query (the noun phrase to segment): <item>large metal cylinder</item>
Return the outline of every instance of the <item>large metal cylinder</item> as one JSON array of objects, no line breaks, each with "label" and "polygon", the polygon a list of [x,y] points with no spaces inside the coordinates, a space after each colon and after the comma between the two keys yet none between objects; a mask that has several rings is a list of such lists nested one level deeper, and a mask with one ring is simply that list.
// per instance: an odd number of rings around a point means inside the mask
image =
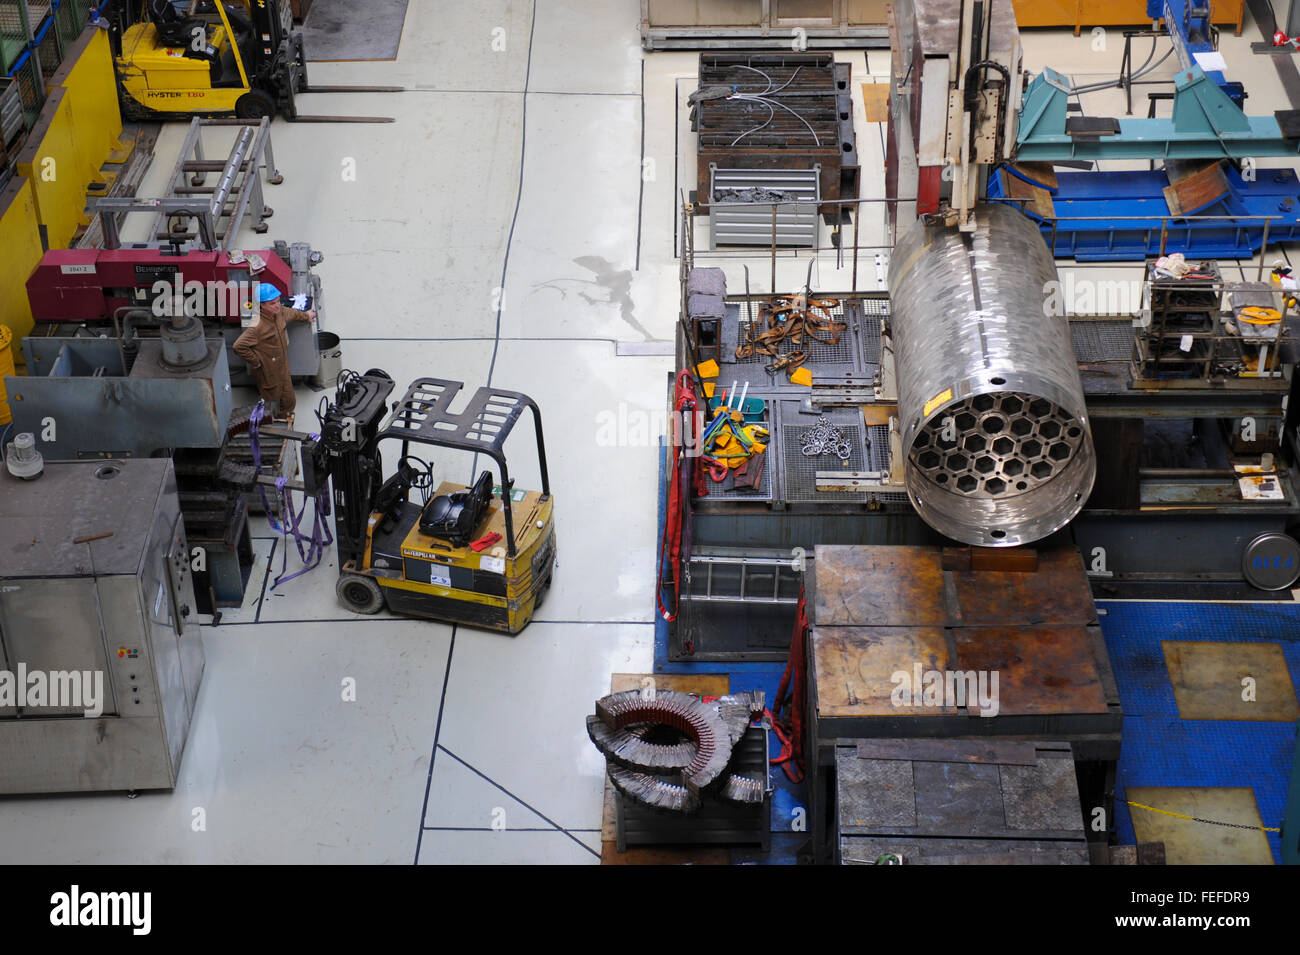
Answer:
[{"label": "large metal cylinder", "polygon": [[939,532],[966,544],[1010,547],[1044,538],[1070,521],[1079,512],[1094,483],[1095,457],[1082,389],[1066,317],[1044,307],[1057,276],[1054,262],[1036,226],[1016,210],[999,203],[978,207],[974,233],[919,221],[895,244],[890,267],[891,318],[907,491],[920,516]]}]

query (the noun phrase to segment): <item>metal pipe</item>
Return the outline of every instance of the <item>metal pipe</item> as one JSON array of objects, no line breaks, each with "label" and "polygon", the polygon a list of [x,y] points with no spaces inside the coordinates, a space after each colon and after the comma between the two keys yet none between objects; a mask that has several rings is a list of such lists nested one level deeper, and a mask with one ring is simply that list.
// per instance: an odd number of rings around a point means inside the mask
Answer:
[{"label": "metal pipe", "polygon": [[1260,259],[1257,272],[1257,282],[1262,280],[1264,261],[1267,246],[1270,220],[1266,219],[1264,222],[1260,250]]},{"label": "metal pipe", "polygon": [[1217,479],[1226,478],[1236,479],[1243,476],[1231,468],[1222,469],[1204,468],[1141,468],[1138,472],[1139,478],[1168,479],[1200,479],[1213,478]]},{"label": "metal pipe", "polygon": [[246,156],[254,135],[254,129],[246,126],[238,135],[237,139],[223,170],[210,202],[213,217],[219,216],[225,205],[228,197],[233,188],[235,180],[241,172],[246,160]]},{"label": "metal pipe", "polygon": [[774,201],[772,205],[771,258],[771,283],[770,288],[774,301],[776,294],[776,260],[777,238],[777,205]]}]

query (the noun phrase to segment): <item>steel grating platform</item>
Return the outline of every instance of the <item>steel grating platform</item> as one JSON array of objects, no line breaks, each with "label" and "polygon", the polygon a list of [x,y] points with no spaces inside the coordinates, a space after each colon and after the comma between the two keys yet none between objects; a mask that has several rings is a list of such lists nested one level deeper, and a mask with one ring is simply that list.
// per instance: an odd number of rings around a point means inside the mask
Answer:
[{"label": "steel grating platform", "polygon": [[[849,378],[867,380],[874,377],[879,362],[880,344],[880,321],[863,321],[863,304],[882,307],[887,305],[881,300],[877,302],[842,302],[829,311],[834,320],[847,322],[848,327],[834,344],[808,340],[797,345],[787,340],[777,344],[778,354],[784,356],[802,350],[808,356],[803,365],[817,380]],[[760,301],[747,303],[742,300],[728,303],[721,336],[719,387],[729,388],[733,379],[741,387],[749,383],[751,395],[790,393],[805,393],[804,388],[789,383],[784,371],[769,373],[765,368],[774,358],[759,351],[743,360],[735,357],[736,348],[754,331],[763,331],[757,319]]]},{"label": "steel grating platform", "polygon": [[[770,465],[772,458],[769,454],[758,488],[735,488],[734,472],[729,470],[724,482],[716,483],[708,479],[708,492],[707,499],[718,499],[732,501],[771,501],[773,494],[773,473]],[[759,422],[770,429],[768,422]]]},{"label": "steel grating platform", "polygon": [[[789,502],[828,504],[858,504],[870,499],[870,495],[816,490],[816,473],[820,470],[884,470],[884,466],[871,466],[872,451],[878,457],[888,457],[888,427],[877,427],[871,431],[885,431],[885,435],[878,434],[868,443],[867,429],[857,408],[825,408],[819,417],[797,413],[795,401],[782,401],[781,406],[781,497]],[[807,456],[802,450],[802,434],[817,424],[820,416],[825,418],[831,427],[838,427],[849,443],[849,460],[844,463],[834,455]],[[790,416],[799,419],[790,422]]]},{"label": "steel grating platform", "polygon": [[1134,328],[1129,320],[1079,320],[1070,322],[1071,337],[1077,361],[1081,364],[1131,360],[1134,349]]},{"label": "steel grating platform", "polygon": [[889,314],[888,303],[885,299],[867,299],[854,303],[861,311],[861,316],[856,326],[861,347],[861,355],[865,371],[872,374],[878,369],[881,356],[881,335],[884,318]]},{"label": "steel grating platform", "polygon": [[[865,426],[860,405],[829,406],[811,414],[800,411],[806,398],[817,399],[817,390],[790,383],[783,371],[768,373],[765,366],[774,359],[761,353],[737,360],[734,351],[755,326],[763,297],[733,296],[729,301],[720,334],[720,370],[716,381],[719,392],[748,388],[747,398],[766,402],[761,424],[770,430],[768,463],[759,489],[735,491],[730,475],[723,483],[709,483],[709,493],[702,501],[837,504],[883,503],[908,508],[906,494],[873,492],[818,492],[815,487],[817,470],[887,471],[889,467],[889,437],[887,425]],[[801,343],[779,342],[778,353],[784,355],[800,349],[809,356],[802,366],[811,372],[817,385],[869,390],[878,378],[883,322],[889,311],[888,298],[882,297],[842,299],[829,313],[847,326],[835,344],[811,341]],[[852,448],[847,463],[831,454],[811,458],[802,454],[800,436],[824,415],[832,425],[843,428]]]}]

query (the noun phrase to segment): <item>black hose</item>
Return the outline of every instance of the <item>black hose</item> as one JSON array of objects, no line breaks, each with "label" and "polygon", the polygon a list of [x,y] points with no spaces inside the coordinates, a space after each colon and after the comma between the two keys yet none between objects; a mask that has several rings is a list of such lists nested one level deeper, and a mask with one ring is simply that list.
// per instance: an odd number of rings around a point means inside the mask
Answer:
[{"label": "black hose", "polygon": [[[968,110],[973,109],[978,102],[982,90],[974,86],[972,82],[973,75],[978,71],[996,70],[1002,77],[1004,84],[1003,95],[999,97],[995,140],[1000,146],[1005,126],[1005,114],[1011,86],[1011,77],[1008,68],[993,60],[982,60],[971,65],[967,70],[964,77],[965,91],[965,104]],[[974,157],[974,142],[977,130],[972,123],[970,134],[970,155]],[[995,158],[1000,150],[995,149]]]}]

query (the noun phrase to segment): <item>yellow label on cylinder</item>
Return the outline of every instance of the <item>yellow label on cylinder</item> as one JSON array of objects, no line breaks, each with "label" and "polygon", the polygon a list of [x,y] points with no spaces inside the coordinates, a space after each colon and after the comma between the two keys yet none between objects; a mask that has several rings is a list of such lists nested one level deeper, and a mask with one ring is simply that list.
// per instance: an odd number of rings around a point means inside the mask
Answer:
[{"label": "yellow label on cylinder", "polygon": [[927,416],[938,406],[952,399],[953,395],[951,388],[949,388],[927,401],[923,407],[923,416]]}]

